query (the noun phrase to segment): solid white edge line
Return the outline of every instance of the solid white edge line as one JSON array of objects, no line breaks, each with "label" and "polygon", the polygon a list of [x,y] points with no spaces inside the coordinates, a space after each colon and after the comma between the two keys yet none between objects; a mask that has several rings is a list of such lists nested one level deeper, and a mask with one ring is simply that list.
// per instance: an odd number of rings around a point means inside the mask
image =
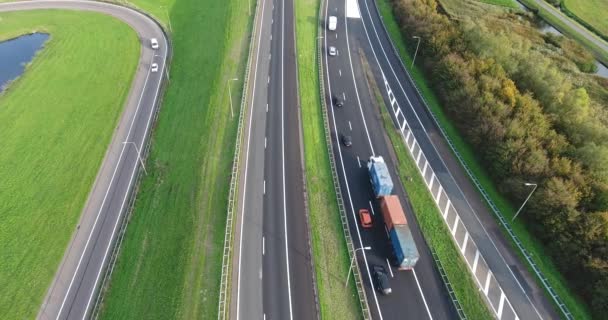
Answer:
[{"label": "solid white edge line", "polygon": [[[252,119],[256,85],[257,81],[257,76],[258,64],[260,57],[260,46],[261,42],[264,17],[264,9],[266,0],[262,0],[262,8],[261,12],[258,45],[256,56],[255,68],[253,82],[251,102],[250,115],[249,122],[247,143],[245,159],[245,165],[244,182],[243,186],[245,192],[247,190],[247,176],[249,159],[249,155],[251,136]],[[242,253],[243,232],[245,208],[246,196],[246,192],[243,193],[243,203],[241,213],[241,221],[238,263],[237,284],[236,319],[239,320],[240,312],[240,293],[242,258],[241,260]],[[247,92],[242,93],[247,95]]]},{"label": "solid white edge line", "polygon": [[[345,23],[345,31],[346,35],[347,49],[352,78],[358,105],[361,116],[364,126],[368,140],[370,148],[372,152],[372,156],[375,156],[375,152],[373,146],[366,123],[365,117],[362,109],[359,95],[356,80],[354,73],[354,69],[352,63],[352,59],[350,50],[350,46],[348,30],[348,20],[345,15],[344,19]],[[345,0],[345,11],[347,4]]]},{"label": "solid white edge line", "polygon": [[[402,85],[400,80],[397,76],[388,58],[374,24],[375,23],[371,23],[383,53],[392,72],[411,109],[416,117],[431,145],[437,154],[439,159],[442,163],[467,204],[478,222],[484,231],[488,239],[495,249],[503,262],[506,266],[513,278],[520,288],[526,298],[540,319],[544,319],[543,318],[517,278],[515,276],[508,264],[484,226],[462,190],[441,156],[436,147],[428,135],[427,131],[414,108],[413,107]],[[367,5],[367,2],[364,1],[366,5],[366,9],[368,13],[368,16],[371,20],[371,14]],[[364,27],[365,29],[365,22]],[[368,40],[369,42],[369,35]]]},{"label": "solid white edge line", "polygon": [[[76,275],[77,275],[83,260],[84,256],[87,251],[90,241],[95,230],[111,188],[119,166],[123,158],[123,156],[126,146],[124,143],[107,189],[90,232],[74,272],[71,279],[66,293],[63,299],[59,310],[56,319],[60,318],[67,299],[70,294]],[[141,103],[150,74],[150,67],[148,71],[138,103],[137,107],[134,114],[125,140],[128,140],[136,118],[140,108]],[[164,62],[163,67],[164,69]]]},{"label": "solid white edge line", "polygon": [[[105,265],[112,242],[111,240],[106,248],[102,262],[95,280],[94,285],[88,300],[82,319],[85,319],[100,277]],[[153,115],[154,115],[156,110],[155,108],[163,76],[161,74],[161,80],[157,84],[152,106],[147,122],[146,127],[138,150],[142,150],[146,139]],[[124,207],[128,198],[129,191],[124,196],[119,213],[119,216],[115,223],[110,239],[114,239],[115,234],[117,230],[118,225],[122,218]],[[139,156],[136,158],[132,173],[130,178],[129,185],[127,190],[130,190],[139,163],[138,162]],[[165,41],[165,52],[163,62],[163,67],[160,74],[166,69],[167,45],[166,38]]]},{"label": "solid white edge line", "polygon": [[375,215],[375,212],[373,208],[373,204],[372,204],[371,200],[369,200],[370,208],[372,212],[373,215]]},{"label": "solid white edge line", "polygon": [[[331,113],[334,127],[335,139],[342,169],[342,173],[344,178],[351,209],[357,232],[360,247],[363,247],[359,226],[356,222],[356,216],[348,183],[348,180],[344,166],[344,163],[341,151],[341,147],[339,141],[337,127],[333,107],[333,102],[330,97],[330,105],[329,112]],[[325,62],[325,68],[327,79],[329,96],[331,97],[331,83],[329,75],[328,56],[327,51],[324,52]],[[365,250],[362,250],[366,270],[370,283],[373,283],[366,256]],[[375,290],[371,289],[380,319],[382,320],[382,313],[380,308]],[[323,37],[325,46],[327,49],[327,28],[324,28],[324,37]],[[326,0],[325,17],[324,16],[326,22],[328,18],[328,4],[329,0]],[[346,37],[348,40],[348,35]]]},{"label": "solid white edge line", "polygon": [[285,236],[285,244],[286,264],[289,307],[290,319],[293,319],[292,300],[290,282],[289,249],[288,243],[287,222],[286,195],[285,168],[285,145],[284,122],[284,60],[285,54],[284,49],[285,27],[284,29],[285,21],[285,0],[282,1],[281,30],[281,139],[282,147],[281,145],[282,159],[282,173],[283,195],[284,230]]}]

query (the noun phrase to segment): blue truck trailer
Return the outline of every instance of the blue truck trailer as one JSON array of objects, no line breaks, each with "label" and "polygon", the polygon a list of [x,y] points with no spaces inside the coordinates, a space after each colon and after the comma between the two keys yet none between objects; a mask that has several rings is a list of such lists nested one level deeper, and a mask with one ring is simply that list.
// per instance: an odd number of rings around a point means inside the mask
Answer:
[{"label": "blue truck trailer", "polygon": [[374,194],[377,198],[384,196],[390,195],[393,189],[393,183],[388,170],[386,164],[381,156],[376,157],[371,156],[369,159],[367,165]]},{"label": "blue truck trailer", "polygon": [[396,260],[397,265],[399,270],[411,270],[416,264],[419,258],[419,254],[409,227],[408,225],[395,225],[390,232],[390,240]]}]

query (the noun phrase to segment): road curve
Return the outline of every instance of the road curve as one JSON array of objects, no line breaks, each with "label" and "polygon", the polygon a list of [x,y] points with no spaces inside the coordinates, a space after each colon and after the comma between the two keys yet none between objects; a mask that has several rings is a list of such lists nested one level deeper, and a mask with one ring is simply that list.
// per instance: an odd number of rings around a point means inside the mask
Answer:
[{"label": "road curve", "polygon": [[[97,295],[112,249],[112,245],[116,238],[126,211],[138,168],[141,164],[138,157],[139,151],[145,148],[145,142],[150,133],[151,124],[155,118],[160,87],[166,71],[165,67],[168,51],[168,41],[161,27],[151,18],[132,9],[102,2],[67,0],[44,0],[4,3],[0,4],[0,12],[48,9],[58,9],[92,11],[112,16],[126,23],[135,30],[142,45],[139,63],[125,107],[84,208],[79,222],[42,304],[37,319],[83,319],[89,316],[97,300]],[[150,46],[149,38],[157,38],[161,47],[154,51]],[[151,65],[154,61],[159,67],[158,72],[151,72]]]}]

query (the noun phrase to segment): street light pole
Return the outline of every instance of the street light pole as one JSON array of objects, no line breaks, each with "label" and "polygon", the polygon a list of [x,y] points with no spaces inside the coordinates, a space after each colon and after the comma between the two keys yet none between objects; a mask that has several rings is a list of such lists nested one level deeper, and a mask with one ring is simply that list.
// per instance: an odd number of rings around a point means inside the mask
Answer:
[{"label": "street light pole", "polygon": [[418,36],[413,36],[413,39],[418,39],[417,46],[416,48],[414,57],[412,61],[411,67],[415,66],[414,65],[414,64],[417,54],[418,49],[420,44],[421,38]]},{"label": "street light pole", "polygon": [[345,288],[348,284],[348,283],[352,270],[355,260],[357,251],[360,250],[371,250],[371,247],[369,246],[365,247],[363,247],[355,249],[353,254],[353,258],[351,259],[351,263],[349,268],[349,272],[345,283]]},{"label": "street light pole", "polygon": [[229,96],[231,111],[231,117],[234,117],[233,110],[232,99],[231,94],[231,90],[230,81],[235,81],[239,80],[237,78],[233,78],[228,80],[229,92]]},{"label": "street light pole", "polygon": [[530,193],[521,206],[512,219],[512,223],[515,219],[519,214],[525,205],[532,195],[536,189],[537,188],[537,184],[535,183],[526,183],[523,185],[528,186],[534,186],[533,190]]},{"label": "street light pole", "polygon": [[134,142],[130,141],[126,141],[122,143],[125,144],[133,144],[133,145],[135,148],[137,153],[138,159],[139,160],[146,175],[147,175],[147,171],[144,164],[143,159],[141,158],[139,150],[137,146]]}]

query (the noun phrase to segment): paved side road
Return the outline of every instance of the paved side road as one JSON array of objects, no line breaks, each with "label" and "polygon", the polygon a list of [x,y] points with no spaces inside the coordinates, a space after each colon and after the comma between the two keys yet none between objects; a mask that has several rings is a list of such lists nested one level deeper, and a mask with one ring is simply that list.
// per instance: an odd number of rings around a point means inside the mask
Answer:
[{"label": "paved side road", "polygon": [[[137,33],[142,46],[138,68],[121,118],[83,211],[81,217],[38,314],[37,319],[83,319],[88,317],[96,302],[99,286],[121,221],[124,216],[138,167],[138,153],[144,146],[156,111],[157,99],[165,68],[168,49],[168,42],[162,30],[154,20],[134,10],[102,2],[61,0],[48,0],[7,3],[0,4],[0,12],[46,9],[59,9],[93,11],[109,15],[119,19],[131,26]],[[157,38],[161,46],[157,51],[150,48],[149,38]],[[155,73],[150,72],[150,67],[153,62],[158,63],[159,71]]]},{"label": "paved side road", "polygon": [[567,17],[556,8],[543,0],[534,0],[537,5],[542,8],[571,28],[589,41],[593,42],[597,46],[607,53],[608,53],[608,44],[590,31],[576,22],[572,20]]}]

